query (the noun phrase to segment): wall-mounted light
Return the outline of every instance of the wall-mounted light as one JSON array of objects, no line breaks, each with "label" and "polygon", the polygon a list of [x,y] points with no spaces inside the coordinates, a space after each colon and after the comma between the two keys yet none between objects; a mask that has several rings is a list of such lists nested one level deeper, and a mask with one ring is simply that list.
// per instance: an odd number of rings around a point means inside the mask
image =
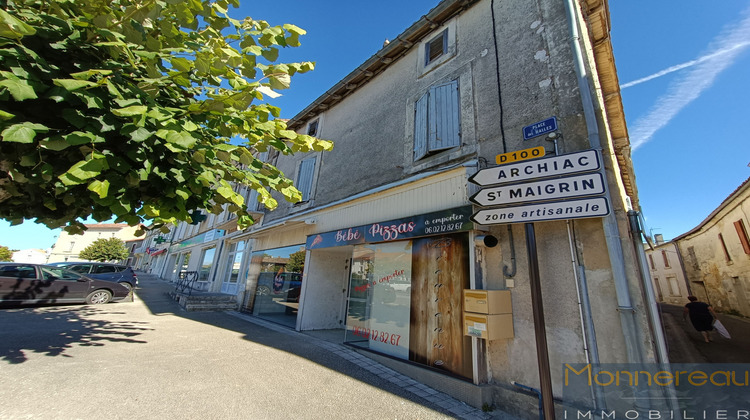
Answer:
[{"label": "wall-mounted light", "polygon": [[499,241],[495,236],[491,235],[478,235],[474,238],[476,246],[483,246],[488,248],[492,248],[498,245]]}]

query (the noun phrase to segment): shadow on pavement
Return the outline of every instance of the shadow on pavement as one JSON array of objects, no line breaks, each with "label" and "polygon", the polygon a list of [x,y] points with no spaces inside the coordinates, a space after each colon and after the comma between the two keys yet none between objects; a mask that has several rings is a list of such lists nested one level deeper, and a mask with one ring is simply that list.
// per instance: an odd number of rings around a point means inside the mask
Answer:
[{"label": "shadow on pavement", "polygon": [[[116,303],[102,306],[82,306],[78,305],[29,307],[2,307],[0,311],[3,327],[0,331],[0,360],[13,364],[27,362],[29,353],[38,353],[49,356],[72,357],[65,352],[73,346],[102,346],[113,342],[146,343],[136,338],[149,328],[141,322],[120,322],[108,320],[111,315],[126,314],[117,308]],[[28,332],[34,330],[34,335]]]},{"label": "shadow on pavement", "polygon": [[[247,316],[238,312],[184,311],[168,294],[174,289],[175,285],[151,275],[142,276],[139,272],[140,286],[135,294],[155,316],[172,315],[242,334],[244,340],[285,352],[296,357],[300,357],[337,372],[395,395],[404,397],[405,388],[370,371],[355,361],[345,359],[324,345],[314,345],[315,341],[340,344],[343,340],[343,329],[339,340],[332,338],[334,334],[319,331],[307,333],[300,333],[282,326],[265,327],[266,322],[257,323],[246,320]],[[437,404],[415,394],[409,397],[409,400],[449,416],[454,415],[448,407]],[[478,411],[472,418],[512,418],[504,413],[498,412],[489,414]],[[464,406],[468,412],[477,410],[468,406]],[[362,364],[373,364],[370,359]],[[464,405],[456,400],[456,404]]]},{"label": "shadow on pavement", "polygon": [[[300,340],[300,334],[287,327],[278,326],[283,331],[288,329],[288,334],[281,333],[277,330],[273,330],[222,311],[186,311],[179,307],[178,303],[168,296],[169,292],[173,291],[175,286],[154,276],[143,276],[139,274],[139,278],[143,278],[141,285],[136,291],[136,295],[148,308],[155,315],[172,315],[242,334],[242,339],[290,353],[296,356],[306,358],[321,365],[346,374],[369,383],[373,383],[371,375],[363,375],[354,364],[347,362],[318,346],[312,345],[307,341]],[[341,336],[343,340],[343,330]]]}]

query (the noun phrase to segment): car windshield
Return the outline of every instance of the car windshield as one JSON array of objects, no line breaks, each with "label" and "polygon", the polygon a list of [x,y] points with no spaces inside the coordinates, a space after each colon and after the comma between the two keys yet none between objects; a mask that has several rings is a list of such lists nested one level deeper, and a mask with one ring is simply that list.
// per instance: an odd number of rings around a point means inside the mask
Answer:
[{"label": "car windshield", "polygon": [[66,280],[78,280],[82,276],[69,270],[58,267],[50,266],[44,266],[40,267],[43,274],[44,280],[55,280],[59,279]]}]

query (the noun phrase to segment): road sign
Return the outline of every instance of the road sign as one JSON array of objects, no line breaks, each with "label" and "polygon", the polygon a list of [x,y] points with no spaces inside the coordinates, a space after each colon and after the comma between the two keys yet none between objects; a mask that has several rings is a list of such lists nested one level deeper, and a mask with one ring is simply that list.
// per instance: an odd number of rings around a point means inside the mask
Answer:
[{"label": "road sign", "polygon": [[556,202],[550,202],[537,204],[480,210],[471,216],[471,220],[477,224],[484,225],[518,223],[527,223],[544,221],[599,217],[603,217],[610,213],[609,206],[605,197],[592,197],[594,198],[578,199]]},{"label": "road sign", "polygon": [[537,159],[482,169],[469,177],[469,181],[481,186],[496,185],[517,182],[530,179],[572,174],[598,170],[600,166],[600,161],[597,150],[584,150],[586,151]]},{"label": "road sign", "polygon": [[536,201],[578,197],[601,194],[605,192],[604,180],[600,173],[585,174],[523,183],[496,187],[484,188],[471,197],[470,201],[481,206],[491,206]]},{"label": "road sign", "polygon": [[496,164],[504,164],[511,163],[517,161],[544,157],[546,151],[543,146],[536,147],[522,150],[500,154],[496,156]]},{"label": "road sign", "polygon": [[544,134],[550,132],[557,130],[557,122],[556,117],[552,117],[525,127],[523,127],[523,135],[524,141]]}]

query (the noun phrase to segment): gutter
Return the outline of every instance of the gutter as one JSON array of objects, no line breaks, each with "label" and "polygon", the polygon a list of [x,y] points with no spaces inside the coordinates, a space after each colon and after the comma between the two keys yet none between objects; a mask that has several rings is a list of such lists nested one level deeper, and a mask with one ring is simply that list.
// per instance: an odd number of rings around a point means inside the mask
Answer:
[{"label": "gutter", "polygon": [[[635,311],[633,307],[627,278],[620,234],[618,224],[613,211],[609,215],[602,219],[604,233],[615,285],[617,304],[623,331],[626,350],[629,362],[640,364],[644,362],[644,357],[639,342],[638,331],[635,319]],[[575,70],[578,77],[578,82],[590,146],[598,151],[602,150],[595,110],[589,82],[589,75],[585,66],[582,52],[579,40],[580,36],[574,0],[566,0],[565,5],[571,37],[571,47],[574,57]],[[608,188],[605,195],[611,204],[612,198]],[[601,172],[606,182],[606,171],[603,166]]]}]

